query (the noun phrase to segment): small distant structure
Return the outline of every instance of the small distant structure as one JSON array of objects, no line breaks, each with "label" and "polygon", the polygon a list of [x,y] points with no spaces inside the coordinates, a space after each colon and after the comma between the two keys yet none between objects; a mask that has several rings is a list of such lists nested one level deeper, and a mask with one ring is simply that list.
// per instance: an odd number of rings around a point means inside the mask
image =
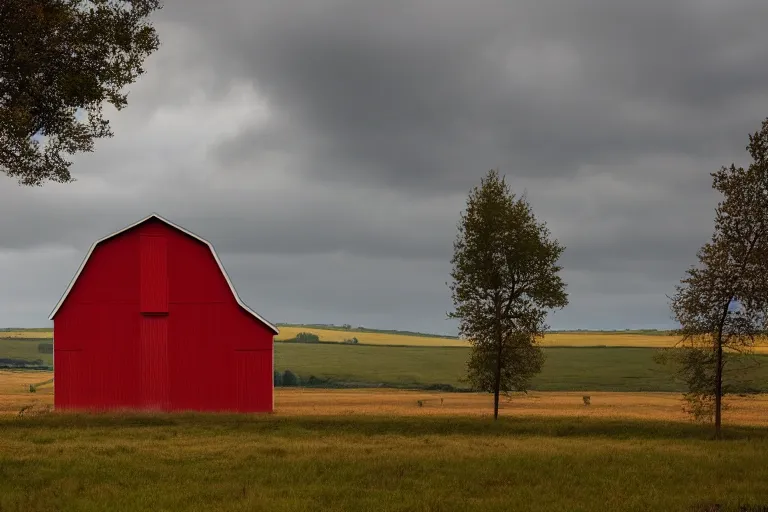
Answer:
[{"label": "small distant structure", "polygon": [[177,411],[271,412],[274,408],[273,341],[279,329],[246,305],[239,297],[212,245],[204,239],[156,214],[153,214],[94,243],[49,318],[54,322],[54,407],[63,410],[100,410],[111,409]]}]

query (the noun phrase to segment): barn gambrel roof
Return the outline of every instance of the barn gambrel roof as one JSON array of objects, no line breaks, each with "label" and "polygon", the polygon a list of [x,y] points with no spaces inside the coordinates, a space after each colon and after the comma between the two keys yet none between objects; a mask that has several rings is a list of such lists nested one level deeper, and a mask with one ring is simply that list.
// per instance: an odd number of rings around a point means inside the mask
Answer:
[{"label": "barn gambrel roof", "polygon": [[165,224],[205,244],[209,248],[237,303],[241,307],[248,313],[268,327],[276,335],[280,333],[277,327],[246,305],[239,296],[220,259],[213,246],[210,242],[196,234],[170,221],[155,213],[153,213],[148,216],[134,223],[104,237],[93,243],[73,278],[59,301],[49,316],[49,320],[52,320],[68,296],[96,247],[101,243],[106,241],[139,225],[152,219],[156,219]]}]

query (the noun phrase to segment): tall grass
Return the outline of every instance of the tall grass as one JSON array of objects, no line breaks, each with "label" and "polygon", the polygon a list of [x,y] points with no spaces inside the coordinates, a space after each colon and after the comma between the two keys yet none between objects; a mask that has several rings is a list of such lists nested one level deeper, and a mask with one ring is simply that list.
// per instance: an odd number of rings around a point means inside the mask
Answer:
[{"label": "tall grass", "polygon": [[547,511],[557,510],[604,511],[690,510],[693,505],[716,502],[732,507],[768,503],[768,430],[730,427],[723,442],[710,441],[709,429],[684,424],[573,419],[504,419],[497,421],[461,418],[375,418],[359,417],[291,418],[203,415],[54,415],[0,421],[0,510],[175,510],[271,511],[340,510],[427,511],[518,510]]}]

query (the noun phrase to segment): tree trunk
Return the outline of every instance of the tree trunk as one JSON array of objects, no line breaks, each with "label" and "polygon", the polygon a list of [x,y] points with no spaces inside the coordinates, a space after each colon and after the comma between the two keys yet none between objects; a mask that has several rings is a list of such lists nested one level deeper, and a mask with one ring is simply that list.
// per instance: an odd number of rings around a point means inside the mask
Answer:
[{"label": "tree trunk", "polygon": [[723,366],[722,362],[723,356],[722,339],[718,339],[717,356],[715,400],[715,438],[720,440],[721,434],[721,413],[722,391],[722,372]]},{"label": "tree trunk", "polygon": [[500,394],[501,372],[501,365],[502,367],[501,359],[502,347],[500,341],[499,343],[497,365],[495,378],[494,393],[494,420],[498,419],[499,402]]},{"label": "tree trunk", "polygon": [[498,415],[501,379],[502,355],[502,345],[501,322],[501,305],[498,299],[496,302],[496,320],[497,324],[496,329],[497,355],[497,362],[495,375],[494,392],[494,420],[498,420]]}]

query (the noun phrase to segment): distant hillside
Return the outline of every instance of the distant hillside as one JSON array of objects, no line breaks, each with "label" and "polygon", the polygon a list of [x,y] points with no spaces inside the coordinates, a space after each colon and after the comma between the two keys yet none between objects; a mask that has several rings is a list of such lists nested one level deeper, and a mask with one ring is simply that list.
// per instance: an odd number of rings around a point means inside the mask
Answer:
[{"label": "distant hillside", "polygon": [[[342,325],[330,324],[313,324],[277,323],[277,327],[306,328],[312,328],[328,330],[368,333],[374,333],[389,334],[407,336],[428,337],[459,340],[459,336],[454,336],[403,330],[389,329],[378,329],[366,328],[361,326],[353,327],[349,324]],[[649,329],[640,329],[632,330],[628,329],[604,330],[570,329],[563,330],[549,330],[548,333],[555,334],[627,334],[651,336],[655,335],[660,336],[669,336],[671,332],[667,330]]]},{"label": "distant hillside", "polygon": [[629,329],[619,330],[621,329],[613,330],[598,330],[576,329],[574,330],[550,330],[546,333],[555,334],[625,334],[651,336],[669,336],[673,333],[669,330],[647,329],[639,329],[633,330]]},{"label": "distant hillside", "polygon": [[51,332],[54,330],[50,327],[38,328],[25,328],[7,327],[5,328],[0,328],[0,332],[12,332],[10,331],[17,332]]},{"label": "distant hillside", "polygon": [[327,324],[303,324],[277,323],[277,327],[304,328],[311,328],[327,330],[366,333],[373,333],[409,336],[426,337],[446,339],[452,339],[459,340],[458,336],[443,335],[431,333],[427,333],[389,329],[373,329],[360,326],[354,327],[348,324],[343,325]]}]

